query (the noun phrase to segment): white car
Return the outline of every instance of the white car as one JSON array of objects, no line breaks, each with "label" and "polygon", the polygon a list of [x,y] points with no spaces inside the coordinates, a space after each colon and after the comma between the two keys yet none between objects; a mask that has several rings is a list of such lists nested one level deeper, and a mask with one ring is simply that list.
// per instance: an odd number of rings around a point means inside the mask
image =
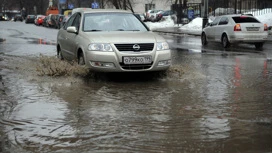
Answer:
[{"label": "white car", "polygon": [[59,58],[73,61],[77,61],[81,65],[85,65],[93,71],[112,72],[132,72],[155,71],[165,71],[171,66],[171,52],[165,39],[161,36],[149,30],[146,25],[141,22],[133,13],[127,11],[119,10],[95,9],[91,10],[80,10],[74,13],[63,27],[59,31],[57,37],[57,54]]},{"label": "white car", "polygon": [[213,22],[208,24],[205,28],[203,28],[201,36],[202,44],[203,45],[207,45],[208,42],[221,42],[224,48],[226,48],[230,46],[230,44],[237,43],[243,43],[254,44],[257,50],[258,49],[262,49],[263,45],[267,40],[268,36],[268,29],[267,25],[262,23],[257,19],[253,16],[249,15],[245,15],[237,14],[235,15],[225,15],[216,17]]},{"label": "white car", "polygon": [[155,20],[158,14],[163,12],[163,10],[149,10],[143,15],[145,16],[145,20],[147,21],[151,21]]}]

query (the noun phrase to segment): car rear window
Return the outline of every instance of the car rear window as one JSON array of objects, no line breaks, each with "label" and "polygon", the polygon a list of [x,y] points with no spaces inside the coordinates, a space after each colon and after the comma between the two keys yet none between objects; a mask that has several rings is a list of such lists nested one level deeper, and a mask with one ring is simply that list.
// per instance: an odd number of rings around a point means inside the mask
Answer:
[{"label": "car rear window", "polygon": [[258,20],[253,17],[242,16],[238,16],[236,17],[232,17],[236,24],[237,23],[260,23]]}]

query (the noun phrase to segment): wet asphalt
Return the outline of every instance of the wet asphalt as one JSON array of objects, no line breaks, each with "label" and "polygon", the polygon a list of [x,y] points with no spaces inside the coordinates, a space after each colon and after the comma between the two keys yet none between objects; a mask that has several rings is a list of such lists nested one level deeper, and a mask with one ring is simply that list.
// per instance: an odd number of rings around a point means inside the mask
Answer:
[{"label": "wet asphalt", "polygon": [[272,152],[272,93],[272,80],[271,43],[265,44],[262,51],[255,50],[254,46],[248,45],[236,45],[224,50],[219,43],[211,43],[203,48],[199,36],[178,35],[159,33],[169,42],[172,52],[173,66],[166,75],[159,76],[149,73],[127,74],[99,74],[95,76],[59,77],[38,76],[36,70],[39,55],[56,56],[55,42],[57,30],[16,22],[0,22],[0,109],[0,152],[121,152],[148,152],[217,153],[267,153]]}]

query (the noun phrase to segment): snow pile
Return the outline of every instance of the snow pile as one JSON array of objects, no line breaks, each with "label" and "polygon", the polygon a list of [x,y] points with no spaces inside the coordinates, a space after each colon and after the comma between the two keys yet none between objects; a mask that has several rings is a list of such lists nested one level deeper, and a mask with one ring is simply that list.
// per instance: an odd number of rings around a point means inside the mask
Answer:
[{"label": "snow pile", "polygon": [[154,30],[160,28],[174,27],[177,25],[175,25],[173,20],[172,20],[170,16],[166,16],[168,17],[164,17],[161,21],[157,22],[145,22],[145,23],[149,28],[150,30]]},{"label": "snow pile", "polygon": [[272,13],[268,13],[263,15],[257,16],[255,17],[263,23],[269,25],[267,26],[272,26]]},{"label": "snow pile", "polygon": [[184,32],[185,33],[195,34],[200,35],[202,30],[202,28],[203,18],[198,17],[192,20],[192,21],[185,25],[180,28],[180,30]]}]

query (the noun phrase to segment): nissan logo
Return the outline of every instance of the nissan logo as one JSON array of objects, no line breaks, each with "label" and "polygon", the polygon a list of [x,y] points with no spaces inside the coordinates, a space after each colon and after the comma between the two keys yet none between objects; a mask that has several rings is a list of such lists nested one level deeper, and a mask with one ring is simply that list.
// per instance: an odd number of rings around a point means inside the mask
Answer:
[{"label": "nissan logo", "polygon": [[135,51],[139,51],[140,50],[140,46],[138,44],[134,44],[136,45],[133,45],[133,48]]}]

